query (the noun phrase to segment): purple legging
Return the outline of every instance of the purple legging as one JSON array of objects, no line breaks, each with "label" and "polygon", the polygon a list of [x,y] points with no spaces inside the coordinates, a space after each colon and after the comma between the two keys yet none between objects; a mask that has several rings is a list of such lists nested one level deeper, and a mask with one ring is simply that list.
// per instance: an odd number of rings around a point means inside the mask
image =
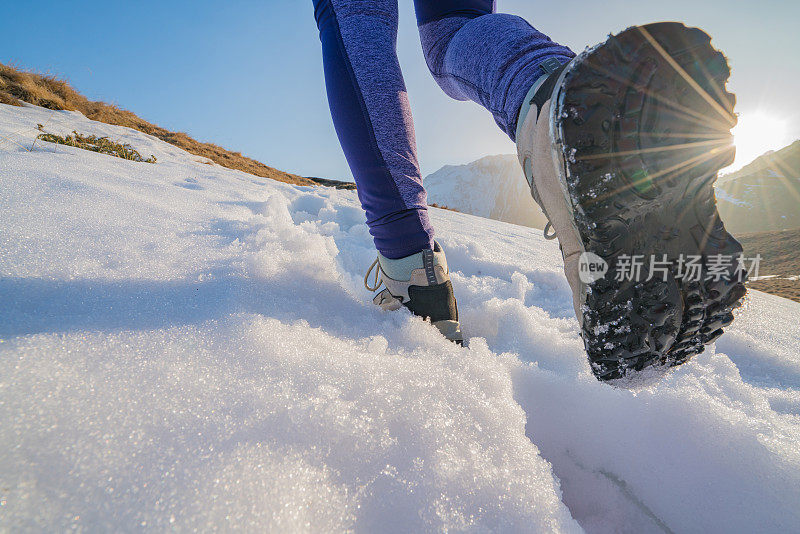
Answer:
[{"label": "purple legging", "polygon": [[[322,47],[326,86],[334,126],[357,185],[358,193],[376,248],[387,258],[400,258],[432,247],[434,231],[428,218],[426,196],[418,164],[413,123],[406,90],[396,53],[397,21],[397,0],[313,0]],[[514,139],[517,115],[527,91],[544,72],[542,63],[551,57],[563,64],[575,55],[571,50],[550,40],[520,17],[495,13],[494,2],[485,0],[415,0],[418,25],[426,62],[436,81],[448,95],[457,100],[473,100],[489,110],[502,130]]]}]

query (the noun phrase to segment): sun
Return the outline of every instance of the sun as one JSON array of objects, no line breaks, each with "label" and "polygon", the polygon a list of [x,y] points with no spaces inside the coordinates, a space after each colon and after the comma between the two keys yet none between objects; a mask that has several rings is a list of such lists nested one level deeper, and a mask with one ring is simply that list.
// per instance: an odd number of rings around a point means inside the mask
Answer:
[{"label": "sun", "polygon": [[750,162],[757,157],[768,151],[782,148],[789,143],[788,134],[788,125],[786,121],[774,115],[760,111],[746,111],[739,114],[738,123],[732,130],[736,151],[735,162],[725,170],[732,171],[737,170]]}]

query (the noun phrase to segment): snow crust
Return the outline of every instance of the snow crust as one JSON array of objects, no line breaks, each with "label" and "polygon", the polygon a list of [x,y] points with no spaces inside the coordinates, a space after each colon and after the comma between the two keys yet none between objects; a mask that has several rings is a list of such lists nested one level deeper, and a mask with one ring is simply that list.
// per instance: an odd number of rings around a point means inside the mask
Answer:
[{"label": "snow crust", "polygon": [[[439,209],[431,215],[450,264],[468,349],[449,344],[429,325],[404,311],[385,313],[374,307],[360,280],[375,254],[354,192],[286,185],[218,167],[137,131],[95,123],[76,113],[0,106],[0,531],[142,531],[187,530],[420,532],[425,531],[586,532],[797,532],[800,514],[800,304],[754,291],[733,327],[713,347],[665,377],[617,388],[595,381],[584,356],[556,243],[545,241],[537,230]],[[137,163],[39,141],[31,153],[37,122],[53,133],[94,133],[130,143],[145,156],[157,155],[158,164]]]}]

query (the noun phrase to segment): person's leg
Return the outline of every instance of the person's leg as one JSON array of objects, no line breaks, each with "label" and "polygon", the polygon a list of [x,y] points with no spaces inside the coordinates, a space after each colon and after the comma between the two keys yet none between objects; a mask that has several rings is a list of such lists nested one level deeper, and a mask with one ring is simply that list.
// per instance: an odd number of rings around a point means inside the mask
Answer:
[{"label": "person's leg", "polygon": [[566,63],[576,55],[568,48],[558,44],[534,28],[522,18],[514,15],[494,13],[494,2],[490,0],[414,0],[421,41],[427,64],[436,81],[448,95],[457,100],[473,100],[489,110],[502,130],[514,140],[518,113],[526,95],[538,78]]},{"label": "person's leg", "polygon": [[407,94],[395,50],[397,29],[397,0],[314,0],[315,17],[320,31],[327,94],[335,128],[356,183],[358,192],[376,248],[387,258],[399,258],[433,247],[433,229],[428,218],[426,197],[417,160],[415,136]]},{"label": "person's leg", "polygon": [[[710,37],[697,28],[688,28],[678,23],[661,23],[629,28],[571,61],[575,54],[551,41],[517,17],[494,14],[492,2],[481,0],[416,0],[421,39],[428,65],[442,88],[453,98],[474,100],[491,111],[500,127],[516,142],[519,159],[533,196],[546,215],[562,250],[565,274],[573,292],[573,303],[593,372],[601,380],[618,379],[654,365],[663,369],[682,364],[720,336],[734,318],[733,312],[746,291],[743,274],[736,264],[743,247],[725,230],[717,212],[713,183],[718,171],[733,160],[730,129],[735,123],[733,96],[724,91],[729,72],[724,56],[710,45]],[[692,281],[681,272],[686,257],[698,258],[703,272]],[[652,275],[625,274],[630,258],[638,258]],[[712,257],[729,266],[722,280],[709,274],[715,269]],[[662,277],[652,276],[655,265],[663,271]]]},{"label": "person's leg", "polygon": [[[428,218],[426,197],[417,161],[414,131],[408,99],[396,54],[397,0],[314,0],[315,16],[320,31],[326,84],[332,117],[341,144],[357,184],[359,198],[366,213],[368,225],[379,255],[365,277],[365,286],[374,292],[385,286],[372,300],[387,311],[405,306],[414,314],[427,319],[449,340],[461,344],[463,338],[459,324],[457,307],[444,252],[433,240],[433,230]],[[369,278],[376,267],[375,278],[371,284]]]}]

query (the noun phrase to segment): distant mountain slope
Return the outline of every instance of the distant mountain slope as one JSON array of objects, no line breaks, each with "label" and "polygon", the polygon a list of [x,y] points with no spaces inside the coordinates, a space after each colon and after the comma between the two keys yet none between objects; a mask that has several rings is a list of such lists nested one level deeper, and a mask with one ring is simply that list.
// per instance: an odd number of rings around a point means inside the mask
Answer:
[{"label": "distant mountain slope", "polygon": [[746,257],[753,257],[758,253],[761,257],[759,269],[759,279],[748,283],[749,287],[782,296],[800,302],[800,247],[800,228],[792,230],[746,234],[738,236],[744,248]]},{"label": "distant mountain slope", "polygon": [[796,171],[800,168],[800,140],[797,140],[790,144],[776,151],[769,151],[756,158],[752,161],[740,169],[734,172],[722,175],[718,181],[718,185],[722,184],[735,179],[761,172],[763,173],[781,166]]},{"label": "distant mountain slope", "polygon": [[543,229],[548,221],[532,198],[516,157],[512,155],[497,155],[485,157],[465,165],[448,165],[424,178],[423,182],[428,193],[428,202],[471,214],[506,222]]},{"label": "distant mountain slope", "polygon": [[780,150],[764,154],[737,172],[721,177],[716,186],[719,210],[727,228],[735,235],[746,233],[775,231],[800,227],[800,140]]}]

